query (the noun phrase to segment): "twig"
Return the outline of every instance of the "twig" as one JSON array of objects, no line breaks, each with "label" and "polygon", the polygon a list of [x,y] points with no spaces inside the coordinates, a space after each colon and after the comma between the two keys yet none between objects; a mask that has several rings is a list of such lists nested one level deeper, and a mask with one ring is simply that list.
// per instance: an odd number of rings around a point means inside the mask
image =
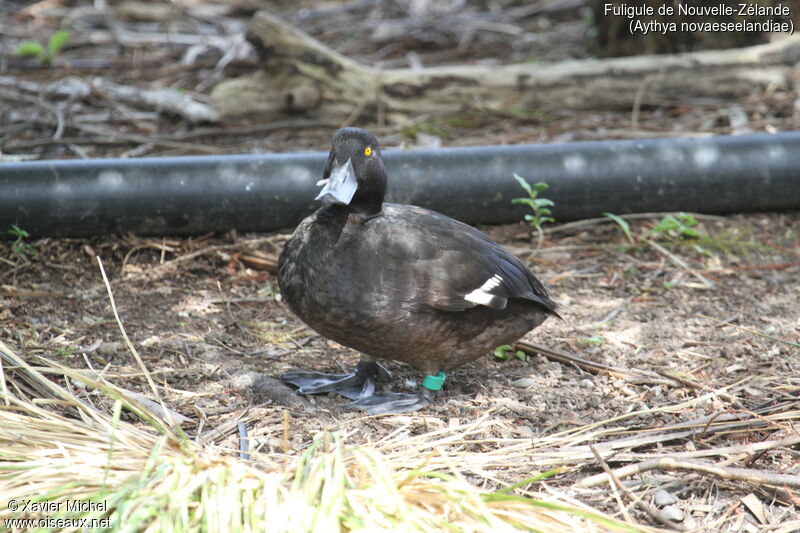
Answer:
[{"label": "twig", "polygon": [[161,398],[157,387],[144,363],[127,334],[117,310],[112,290],[103,265],[101,258],[96,256],[103,280],[109,297],[111,308],[124,340],[129,350],[133,355],[144,375],[155,397],[163,410],[163,413],[167,419],[168,423],[174,427],[175,423],[168,409]]},{"label": "twig", "polygon": [[[223,152],[219,148],[211,146],[168,140],[168,139],[151,136],[120,132],[86,124],[74,124],[77,129],[97,135],[101,138],[105,138],[108,142],[119,143],[120,141],[124,142],[139,143],[143,144],[150,143],[155,145],[184,150],[191,152],[198,152],[212,154],[217,154]],[[70,140],[71,142],[86,143],[85,139],[78,138]],[[96,139],[91,141],[95,143],[103,141]]]},{"label": "twig", "polygon": [[209,254],[224,250],[243,248],[265,243],[271,244],[271,240],[275,237],[259,237],[253,239],[243,240],[230,244],[210,246],[199,250],[194,251],[159,264],[144,272],[130,275],[127,279],[136,279],[158,275],[180,264],[200,256]]},{"label": "twig", "polygon": [[[148,249],[154,249],[160,251],[163,257],[165,251],[174,252],[176,248],[160,244],[147,241],[143,243],[132,247],[126,254],[123,260],[120,270],[124,271],[132,255],[139,250]],[[159,264],[164,264],[163,260]]]},{"label": "twig", "polygon": [[221,51],[225,51],[235,44],[234,38],[230,36],[208,35],[192,33],[185,33],[181,34],[172,32],[165,33],[149,32],[133,32],[120,27],[115,31],[118,41],[124,46],[135,48],[145,45],[182,45],[187,46],[200,45],[204,45],[216,48]]},{"label": "twig", "polygon": [[800,437],[792,437],[784,439],[758,442],[751,444],[745,444],[726,446],[715,448],[691,451],[677,452],[671,456],[675,458],[695,458],[700,457],[738,455],[734,460],[738,460],[745,456],[753,456],[762,454],[767,451],[777,448],[794,446],[800,443]]},{"label": "twig", "polygon": [[[216,147],[191,143],[186,143],[153,138],[143,135],[107,131],[103,133],[97,132],[97,137],[63,137],[57,140],[51,138],[10,141],[5,145],[6,149],[25,149],[56,144],[68,145],[73,144],[113,145],[118,144],[148,144],[181,150],[188,153],[220,154],[223,150]],[[85,129],[83,126],[77,129]]]},{"label": "twig", "polygon": [[78,145],[73,143],[67,143],[66,146],[75,154],[81,159],[88,159],[90,158],[86,151]]},{"label": "twig", "polygon": [[[331,128],[335,128],[339,126],[339,122],[334,120],[314,119],[292,119],[290,120],[279,120],[247,126],[233,127],[210,127],[196,128],[186,132],[173,134],[169,138],[175,140],[187,140],[202,137],[212,136],[217,137],[222,136],[249,135],[270,132],[283,129],[290,129],[295,130],[305,128],[318,128],[322,129]],[[162,137],[154,136],[155,139],[162,139]]]},{"label": "twig", "polygon": [[702,389],[703,385],[690,379],[671,372],[658,370],[654,372],[643,370],[632,371],[588,360],[560,350],[518,340],[514,345],[514,350],[520,350],[530,355],[540,354],[549,359],[564,364],[570,364],[594,375],[605,373],[633,384],[652,383],[668,384],[674,382],[696,390]]},{"label": "twig", "polygon": [[208,122],[218,122],[220,118],[219,114],[215,109],[199,102],[187,94],[169,89],[146,89],[121,85],[97,77],[92,80],[93,86],[102,93],[108,95],[111,99],[139,107],[161,111],[165,111],[181,117],[191,123]]},{"label": "twig", "polygon": [[713,273],[725,273],[735,271],[764,270],[780,270],[800,266],[800,261],[792,261],[794,262],[775,263],[763,265],[749,265],[731,266],[722,268],[705,270],[706,272]]},{"label": "twig", "polygon": [[65,97],[69,100],[84,99],[92,95],[94,89],[112,100],[143,108],[154,110],[158,112],[165,111],[179,116],[191,123],[210,122],[218,122],[220,117],[215,109],[198,101],[189,95],[170,89],[146,89],[117,84],[96,76],[90,84],[74,75],[49,84],[40,84],[18,80],[12,77],[0,76],[0,86],[15,87],[28,92],[35,92],[39,94],[39,104],[53,113],[57,120],[57,130],[52,139],[59,140],[64,129],[64,117],[59,109],[45,102],[44,96]]},{"label": "twig", "polygon": [[659,75],[653,74],[646,76],[637,89],[634,98],[631,116],[631,129],[635,131],[639,129],[639,117],[642,99],[647,88],[656,78]]},{"label": "twig", "polygon": [[627,311],[625,304],[621,304],[613,310],[607,315],[596,323],[595,325],[599,326],[608,323],[618,315],[622,313]]},{"label": "twig", "polygon": [[[616,452],[616,460],[628,462],[646,460],[652,457],[648,454],[632,452],[621,452],[620,450],[640,448],[646,446],[673,441],[696,439],[699,434],[709,435],[724,432],[733,433],[740,429],[751,430],[765,427],[757,421],[749,420],[744,420],[731,423],[715,425],[706,429],[700,425],[705,418],[692,422],[692,429],[665,433],[651,434],[652,430],[643,430],[632,436],[595,444],[603,452]],[[670,457],[688,459],[701,457],[722,456],[731,454],[754,453],[779,447],[791,446],[798,443],[793,439],[783,439],[746,445],[728,446],[717,448],[673,453]],[[587,460],[590,456],[590,451],[588,445],[575,445],[568,448],[541,448],[538,452],[547,456],[551,459],[558,459],[560,463]]]},{"label": "twig", "polygon": [[[592,374],[597,374],[606,373],[619,379],[634,383],[650,382],[666,384],[671,382],[665,380],[659,379],[658,375],[653,372],[645,371],[637,371],[633,372],[601,363],[588,360],[567,352],[523,341],[519,341],[514,344],[514,350],[520,350],[530,355],[541,354],[550,360],[565,364],[570,364]],[[681,382],[666,376],[673,381]]]},{"label": "twig", "polygon": [[[579,269],[566,271],[546,279],[546,284],[551,285],[560,282],[561,280],[573,277],[589,277],[594,271],[599,270],[600,266],[598,265],[594,265]],[[534,254],[537,251],[528,249],[523,251],[518,255],[526,253],[529,256]],[[596,276],[602,276],[602,273],[597,273]]]},{"label": "twig", "polygon": [[[248,419],[249,406],[241,411],[237,413],[235,417],[229,419],[205,431],[198,431],[194,440],[199,444],[205,444],[216,441],[222,441],[229,438],[229,433],[234,430],[239,431],[239,422],[246,422]],[[264,419],[260,419],[259,422],[267,424],[276,422],[279,420],[276,416]],[[205,413],[202,414],[205,418]]]},{"label": "twig", "polygon": [[626,521],[632,524],[637,525],[628,512],[627,506],[623,503],[618,490],[620,487],[619,480],[614,477],[610,468],[594,446],[590,446],[590,449],[595,458],[602,468],[610,478],[615,479],[615,484],[611,486],[611,490],[616,501]]},{"label": "twig", "polygon": [[243,254],[238,258],[242,263],[251,268],[258,270],[263,270],[272,273],[277,273],[278,267],[278,261],[276,257],[261,256],[261,254],[255,253],[251,254]]},{"label": "twig", "polygon": [[[711,475],[728,480],[743,481],[761,485],[768,485],[780,487],[800,488],[800,476],[776,473],[753,469],[726,467],[696,461],[680,460],[670,457],[661,457],[622,467],[612,472],[620,479],[648,471],[657,469],[669,471],[688,471]],[[609,481],[609,476],[604,473],[584,479],[580,483],[581,487],[593,487]]]},{"label": "twig", "polygon": [[651,239],[645,239],[645,241],[657,251],[661,253],[677,266],[688,273],[692,275],[702,283],[703,287],[709,289],[714,288],[715,284],[701,274],[696,270],[692,268],[684,261],[677,256],[668,251],[668,250]]},{"label": "twig", "polygon": [[308,8],[300,10],[293,16],[294,20],[305,22],[317,19],[321,19],[326,21],[335,16],[343,13],[362,12],[381,3],[384,0],[357,0],[352,2],[347,2],[340,4],[336,4],[330,7],[318,8]]},{"label": "twig", "polygon": [[630,377],[630,374],[624,370],[600,363],[588,360],[560,350],[522,341],[519,341],[514,344],[513,350],[520,350],[530,355],[540,354],[551,360],[564,364],[573,364],[582,369],[593,374],[598,374],[606,372],[615,377],[619,378]]},{"label": "twig", "polygon": [[702,389],[703,385],[688,377],[682,376],[675,372],[656,368],[655,372],[660,375],[667,378],[678,382],[690,388],[697,390]]},{"label": "twig", "polygon": [[231,309],[231,303],[226,297],[221,285],[221,281],[217,280],[217,286],[221,299],[224,304],[228,317],[230,324],[239,327],[239,325],[234,316]]},{"label": "twig", "polygon": [[[647,503],[643,501],[629,490],[620,480],[611,469],[594,446],[590,446],[593,455],[604,471],[607,476],[613,481],[612,489],[617,497],[616,491],[614,487],[622,491],[631,498],[634,504],[656,521],[672,529],[679,531],[686,531],[686,528],[672,521],[665,517],[659,512],[651,508]],[[628,521],[635,524],[627,512],[623,507],[623,513]]]},{"label": "twig", "polygon": [[115,386],[116,390],[117,390],[132,398],[151,413],[156,416],[161,416],[165,413],[168,413],[168,416],[172,418],[172,422],[177,422],[177,424],[190,423],[194,423],[194,420],[186,416],[155,401],[142,394],[119,386]]},{"label": "twig", "polygon": [[800,343],[797,343],[769,335],[764,333],[731,323],[732,322],[717,319],[703,314],[697,313],[700,317],[737,328],[744,331],[761,337],[792,346],[796,348],[800,348]]},{"label": "twig", "polygon": [[[71,99],[88,97],[91,93],[91,88],[88,83],[77,77],[73,76],[66,77],[51,83],[43,84],[22,80],[16,77],[10,76],[0,76],[0,87],[8,87],[29,93],[35,93],[41,98],[47,96]],[[20,94],[12,96],[22,99],[26,101],[31,101],[31,97]]]},{"label": "twig", "polygon": [[724,386],[697,397],[691,399],[674,405],[651,408],[634,411],[612,417],[602,422],[595,422],[587,424],[575,430],[562,431],[551,435],[551,438],[560,437],[569,433],[573,439],[581,434],[585,435],[592,430],[609,424],[627,420],[645,414],[681,412],[687,408],[707,401],[718,396],[722,393],[742,386],[747,382],[751,380],[753,376],[747,376],[734,383]]},{"label": "twig", "polygon": [[341,123],[339,127],[343,128],[351,125],[360,117],[366,106],[367,102],[364,98],[354,106],[353,110],[349,116]]},{"label": "twig", "polygon": [[41,107],[47,110],[53,114],[56,120],[56,128],[51,137],[53,141],[57,141],[62,138],[65,128],[65,118],[63,112],[59,109],[57,105],[50,105],[42,96],[39,103]]}]

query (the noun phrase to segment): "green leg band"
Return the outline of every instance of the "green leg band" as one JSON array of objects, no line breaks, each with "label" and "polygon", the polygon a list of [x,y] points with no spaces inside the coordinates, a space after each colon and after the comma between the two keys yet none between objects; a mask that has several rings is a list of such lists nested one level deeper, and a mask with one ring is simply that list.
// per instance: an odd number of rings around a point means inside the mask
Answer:
[{"label": "green leg band", "polygon": [[430,390],[435,391],[439,391],[442,387],[446,377],[445,373],[440,371],[437,375],[426,375],[423,381],[422,386]]}]

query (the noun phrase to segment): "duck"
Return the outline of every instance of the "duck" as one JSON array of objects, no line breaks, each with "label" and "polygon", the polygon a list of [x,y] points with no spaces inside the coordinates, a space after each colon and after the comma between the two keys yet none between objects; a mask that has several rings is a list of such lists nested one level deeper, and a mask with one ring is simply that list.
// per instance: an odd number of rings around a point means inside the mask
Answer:
[{"label": "duck", "polygon": [[[349,406],[374,414],[411,412],[428,406],[442,389],[447,372],[489,353],[498,346],[512,343],[552,316],[559,316],[556,304],[542,283],[519,259],[476,228],[437,212],[412,205],[385,202],[388,179],[378,139],[365,129],[346,127],[335,132],[319,185],[324,185],[316,197],[323,205],[299,224],[280,253],[277,276],[281,297],[294,314],[318,334],[361,353],[360,360],[352,372],[331,374],[296,370],[285,373],[280,378],[303,395],[334,392],[350,400]],[[377,391],[376,382],[390,380],[390,374],[380,360],[408,363],[424,376],[418,393]]]}]

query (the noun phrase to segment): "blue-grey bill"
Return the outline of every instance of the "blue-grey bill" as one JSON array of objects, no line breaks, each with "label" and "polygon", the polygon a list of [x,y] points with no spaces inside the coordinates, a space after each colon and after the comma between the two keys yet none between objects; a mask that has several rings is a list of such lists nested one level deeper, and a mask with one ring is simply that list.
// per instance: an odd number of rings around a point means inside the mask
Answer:
[{"label": "blue-grey bill", "polygon": [[315,199],[327,204],[333,204],[348,205],[352,199],[357,189],[357,180],[351,160],[349,158],[344,165],[336,165],[332,170],[329,178]]}]

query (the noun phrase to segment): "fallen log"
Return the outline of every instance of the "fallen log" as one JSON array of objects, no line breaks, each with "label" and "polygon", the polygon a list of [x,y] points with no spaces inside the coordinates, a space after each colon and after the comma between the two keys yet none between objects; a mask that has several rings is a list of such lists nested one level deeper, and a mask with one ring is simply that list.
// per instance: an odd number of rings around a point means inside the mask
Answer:
[{"label": "fallen log", "polygon": [[255,13],[249,27],[249,38],[261,52],[263,68],[257,72],[219,83],[212,92],[212,104],[225,116],[311,112],[318,116],[356,119],[362,112],[392,121],[427,113],[455,112],[466,109],[487,110],[522,116],[559,109],[630,109],[636,99],[638,105],[660,105],[666,102],[690,103],[700,100],[726,100],[768,86],[778,88],[790,86],[794,63],[800,59],[800,35],[787,36],[768,44],[728,50],[604,59],[573,60],[554,63],[527,63],[498,66],[464,65],[382,70],[359,63],[338,53],[292,25],[265,11]]}]

